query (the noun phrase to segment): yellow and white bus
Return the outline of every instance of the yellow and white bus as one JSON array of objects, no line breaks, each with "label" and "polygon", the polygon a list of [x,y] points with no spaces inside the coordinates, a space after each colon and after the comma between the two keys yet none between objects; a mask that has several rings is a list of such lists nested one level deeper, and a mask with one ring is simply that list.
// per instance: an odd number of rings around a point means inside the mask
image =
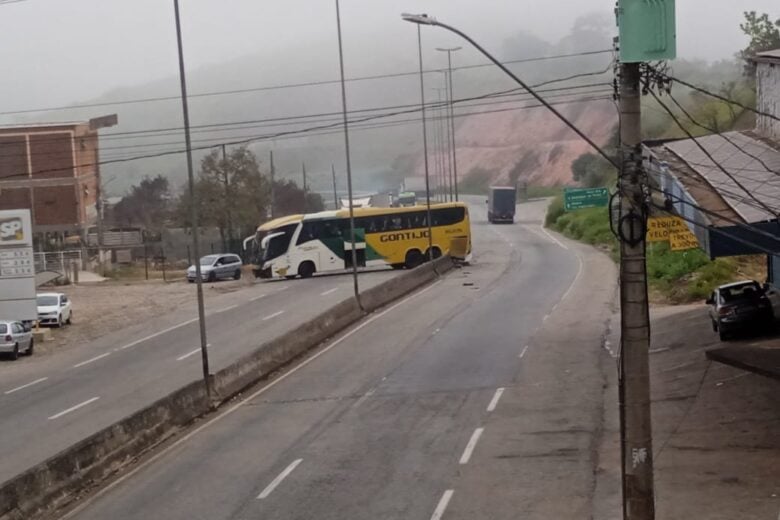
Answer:
[{"label": "yellow and white bus", "polygon": [[[339,271],[352,268],[352,257],[348,208],[305,215],[297,221],[275,224],[275,230],[265,235],[260,242],[262,253],[256,273],[259,277],[268,278],[301,276],[306,279],[315,273]],[[418,206],[398,208],[354,208],[355,226],[355,246],[358,267],[391,266],[396,269],[417,267],[428,259],[427,206]],[[432,254],[434,258],[446,254],[467,261],[471,254],[471,235],[468,208],[463,202],[431,204]]]}]

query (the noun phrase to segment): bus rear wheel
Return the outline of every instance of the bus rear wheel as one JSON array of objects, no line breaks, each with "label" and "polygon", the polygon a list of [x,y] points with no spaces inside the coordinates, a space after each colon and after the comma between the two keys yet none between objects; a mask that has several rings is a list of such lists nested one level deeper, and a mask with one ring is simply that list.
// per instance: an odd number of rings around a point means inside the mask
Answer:
[{"label": "bus rear wheel", "polygon": [[315,267],[312,261],[306,261],[301,264],[298,269],[298,272],[301,278],[310,278],[315,272]]},{"label": "bus rear wheel", "polygon": [[426,252],[425,257],[426,262],[427,261],[431,258],[435,260],[436,259],[441,257],[442,253],[439,247],[434,246],[432,249],[432,254],[430,257],[427,250]]},{"label": "bus rear wheel", "polygon": [[425,258],[419,250],[414,249],[407,252],[405,260],[405,264],[408,269],[413,269],[419,266],[424,262]]}]

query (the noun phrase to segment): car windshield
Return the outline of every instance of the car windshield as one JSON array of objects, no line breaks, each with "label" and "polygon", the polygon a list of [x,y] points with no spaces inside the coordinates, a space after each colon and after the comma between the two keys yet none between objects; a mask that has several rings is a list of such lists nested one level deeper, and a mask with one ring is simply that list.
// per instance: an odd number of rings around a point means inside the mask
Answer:
[{"label": "car windshield", "polygon": [[742,285],[727,287],[721,289],[721,293],[725,301],[729,302],[742,299],[749,299],[754,298],[763,294],[761,287],[756,283],[747,283]]},{"label": "car windshield", "polygon": [[209,266],[213,264],[219,257],[219,255],[209,255],[202,257],[200,260],[200,265],[205,266]]},{"label": "car windshield", "polygon": [[37,306],[54,306],[58,305],[58,296],[47,295],[45,296],[37,296]]}]

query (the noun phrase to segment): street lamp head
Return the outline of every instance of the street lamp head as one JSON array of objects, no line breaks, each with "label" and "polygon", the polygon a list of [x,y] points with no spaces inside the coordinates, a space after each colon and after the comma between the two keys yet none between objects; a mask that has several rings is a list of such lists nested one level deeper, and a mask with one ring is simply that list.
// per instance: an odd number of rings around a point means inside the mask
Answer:
[{"label": "street lamp head", "polygon": [[459,47],[445,48],[436,48],[437,51],[448,52],[454,52],[462,49],[462,47],[458,46]]},{"label": "street lamp head", "polygon": [[417,14],[403,13],[401,16],[403,20],[409,22],[422,25],[436,25],[436,19],[425,14]]}]

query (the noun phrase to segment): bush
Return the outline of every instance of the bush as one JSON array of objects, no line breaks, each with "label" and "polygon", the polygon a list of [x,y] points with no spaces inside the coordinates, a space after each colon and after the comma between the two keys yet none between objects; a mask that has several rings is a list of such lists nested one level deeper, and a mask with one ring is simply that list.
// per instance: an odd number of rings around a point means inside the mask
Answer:
[{"label": "bush", "polygon": [[551,202],[548,207],[545,219],[545,226],[557,229],[555,225],[557,220],[562,216],[565,215],[563,194],[559,193]]}]

